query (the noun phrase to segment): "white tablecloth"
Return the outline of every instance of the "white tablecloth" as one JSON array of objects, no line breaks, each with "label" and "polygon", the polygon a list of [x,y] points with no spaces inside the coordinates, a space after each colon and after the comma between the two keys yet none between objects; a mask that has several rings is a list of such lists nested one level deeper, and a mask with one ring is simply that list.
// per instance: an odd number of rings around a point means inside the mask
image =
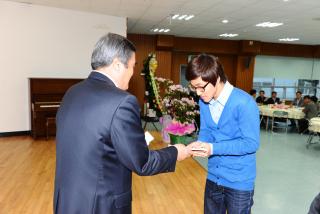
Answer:
[{"label": "white tablecloth", "polygon": [[287,108],[289,109],[272,108],[271,106],[263,105],[258,107],[261,113],[261,115],[271,117],[273,116],[273,112],[276,111],[283,111],[288,112],[288,118],[297,120],[305,117],[305,113],[301,110],[304,108]]},{"label": "white tablecloth", "polygon": [[320,117],[317,117],[313,118],[310,120],[309,127],[308,129],[311,131],[315,132],[319,132],[320,134]]}]

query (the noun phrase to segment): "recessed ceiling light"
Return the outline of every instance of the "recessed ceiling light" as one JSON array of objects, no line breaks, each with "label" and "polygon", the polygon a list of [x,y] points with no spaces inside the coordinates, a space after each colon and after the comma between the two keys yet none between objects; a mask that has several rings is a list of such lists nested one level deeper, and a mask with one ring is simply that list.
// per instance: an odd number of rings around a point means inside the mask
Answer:
[{"label": "recessed ceiling light", "polygon": [[278,40],[280,41],[284,41],[291,42],[301,40],[298,38],[282,38]]},{"label": "recessed ceiling light", "polygon": [[226,19],[222,20],[222,23],[226,23],[230,22]]},{"label": "recessed ceiling light", "polygon": [[187,21],[193,18],[194,16],[195,15],[190,15],[186,17],[185,20]]},{"label": "recessed ceiling light", "polygon": [[234,34],[230,33],[231,34],[225,33],[223,34],[218,35],[221,37],[234,37],[238,36],[238,34]]},{"label": "recessed ceiling light", "polygon": [[159,30],[159,32],[163,32],[165,30],[163,28]]},{"label": "recessed ceiling light", "polygon": [[283,0],[284,2],[288,2],[290,0]]},{"label": "recessed ceiling light", "polygon": [[157,28],[152,31],[157,32],[160,30]]},{"label": "recessed ceiling light", "polygon": [[179,14],[176,14],[172,16],[172,19],[175,19],[179,17]]},{"label": "recessed ceiling light", "polygon": [[164,32],[166,33],[170,31],[170,29],[165,29]]},{"label": "recessed ceiling light", "polygon": [[257,27],[270,27],[268,28],[277,27],[283,25],[283,23],[269,22],[264,22],[262,23],[256,24]]}]

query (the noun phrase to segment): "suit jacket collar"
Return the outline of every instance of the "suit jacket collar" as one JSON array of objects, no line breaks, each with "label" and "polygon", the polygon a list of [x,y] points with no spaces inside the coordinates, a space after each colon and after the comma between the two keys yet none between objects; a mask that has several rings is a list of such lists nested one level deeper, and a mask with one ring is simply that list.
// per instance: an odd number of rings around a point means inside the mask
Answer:
[{"label": "suit jacket collar", "polygon": [[92,79],[101,81],[105,82],[110,85],[115,86],[115,85],[111,79],[110,79],[106,76],[98,72],[96,72],[92,71],[88,77],[88,79]]}]

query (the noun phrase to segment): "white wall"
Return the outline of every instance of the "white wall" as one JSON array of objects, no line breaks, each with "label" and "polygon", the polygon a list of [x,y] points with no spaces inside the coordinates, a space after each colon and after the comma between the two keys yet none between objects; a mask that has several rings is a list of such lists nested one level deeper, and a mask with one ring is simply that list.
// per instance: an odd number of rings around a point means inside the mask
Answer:
[{"label": "white wall", "polygon": [[104,33],[111,32],[126,36],[126,18],[74,11],[12,2],[0,1],[0,95],[1,99],[0,110],[0,132],[23,131],[30,130],[30,119],[29,98],[28,77],[86,78],[90,71],[90,59],[92,50],[95,43]]},{"label": "white wall", "polygon": [[311,79],[316,80],[320,79],[320,59],[302,58],[291,57],[269,56],[264,56],[260,55],[256,57],[254,72],[254,77],[272,77],[282,79]]}]

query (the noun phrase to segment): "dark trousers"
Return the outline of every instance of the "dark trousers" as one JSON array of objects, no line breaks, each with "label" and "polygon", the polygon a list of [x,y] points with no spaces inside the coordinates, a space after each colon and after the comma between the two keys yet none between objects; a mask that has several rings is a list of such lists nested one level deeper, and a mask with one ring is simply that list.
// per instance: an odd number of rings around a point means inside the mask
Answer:
[{"label": "dark trousers", "polygon": [[251,214],[251,208],[253,204],[253,199],[254,191],[246,191],[238,190],[222,186],[220,186],[213,182],[207,179],[206,183],[204,203],[204,214],[226,214],[226,210],[228,214]]},{"label": "dark trousers", "polygon": [[299,133],[303,133],[304,132],[308,129],[309,121],[308,120],[303,118],[304,119],[300,119],[298,122],[299,126]]},{"label": "dark trousers", "polygon": [[308,214],[319,214],[320,212],[320,192],[314,199],[311,204],[310,207]]}]

